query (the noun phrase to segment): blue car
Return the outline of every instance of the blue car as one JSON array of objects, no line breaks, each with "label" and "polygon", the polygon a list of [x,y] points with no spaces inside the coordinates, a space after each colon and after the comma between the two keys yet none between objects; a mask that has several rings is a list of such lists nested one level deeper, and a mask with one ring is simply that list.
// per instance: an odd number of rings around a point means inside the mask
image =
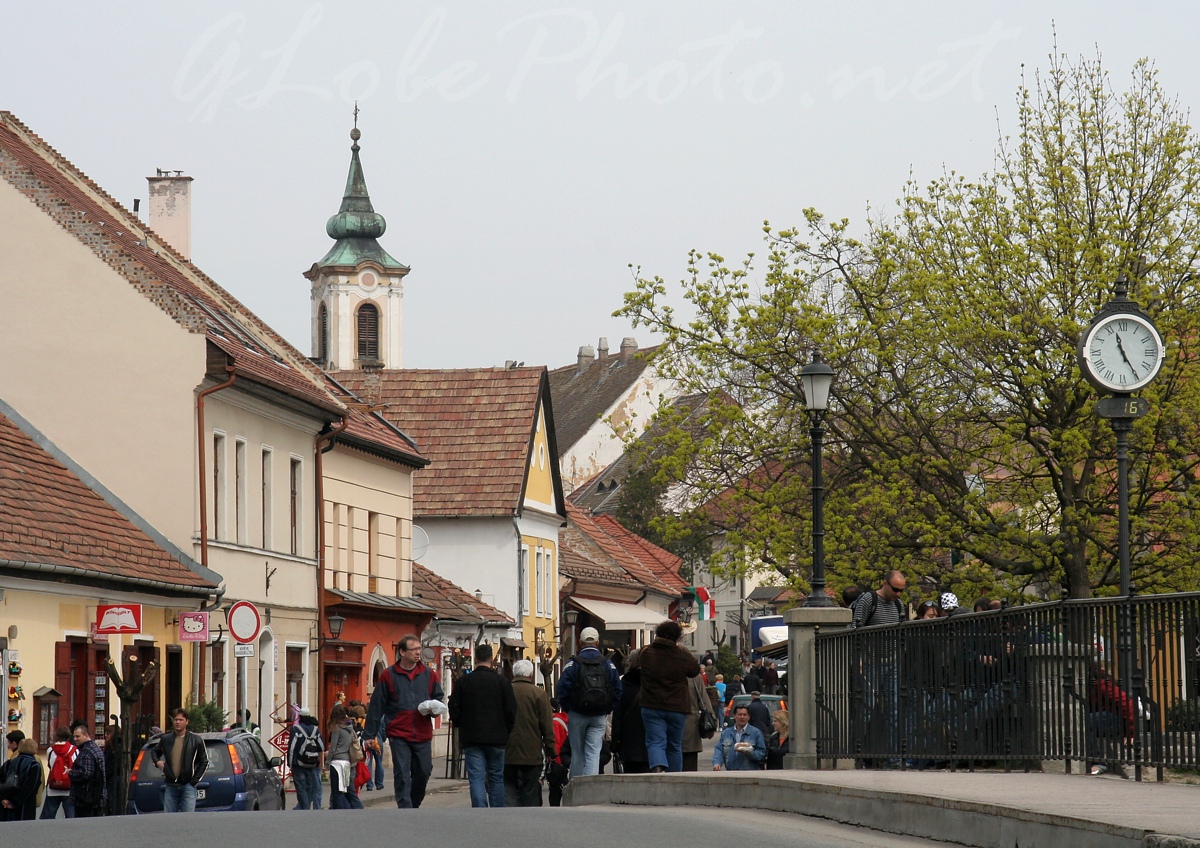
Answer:
[{"label": "blue car", "polygon": [[[199,734],[206,744],[209,766],[197,788],[196,811],[249,811],[286,809],[284,786],[277,769],[282,760],[278,757],[267,758],[257,738],[252,733],[239,729],[225,732]],[[158,737],[151,738],[139,753],[131,774],[127,810],[128,814],[158,813],[163,811],[163,774],[149,753]]]}]

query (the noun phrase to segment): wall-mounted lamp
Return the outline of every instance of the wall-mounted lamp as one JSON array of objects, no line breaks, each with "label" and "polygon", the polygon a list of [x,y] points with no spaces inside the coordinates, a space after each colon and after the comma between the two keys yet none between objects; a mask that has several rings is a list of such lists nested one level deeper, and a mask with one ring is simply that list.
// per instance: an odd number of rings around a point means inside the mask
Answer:
[{"label": "wall-mounted lamp", "polygon": [[335,613],[328,616],[327,619],[331,640],[336,640],[340,639],[346,619]]}]

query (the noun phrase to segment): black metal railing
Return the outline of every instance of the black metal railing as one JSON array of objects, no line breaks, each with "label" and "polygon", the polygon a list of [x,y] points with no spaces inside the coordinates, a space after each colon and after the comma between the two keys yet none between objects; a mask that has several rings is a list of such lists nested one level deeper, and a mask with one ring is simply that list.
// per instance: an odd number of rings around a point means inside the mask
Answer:
[{"label": "black metal railing", "polygon": [[986,763],[1028,770],[1047,760],[1064,762],[1068,773],[1078,761],[1105,771],[1131,766],[1140,780],[1143,768],[1153,768],[1161,781],[1164,767],[1200,769],[1200,593],[1038,604],[932,620],[819,634],[816,640],[817,751],[822,760],[853,759],[859,766],[974,768]]}]

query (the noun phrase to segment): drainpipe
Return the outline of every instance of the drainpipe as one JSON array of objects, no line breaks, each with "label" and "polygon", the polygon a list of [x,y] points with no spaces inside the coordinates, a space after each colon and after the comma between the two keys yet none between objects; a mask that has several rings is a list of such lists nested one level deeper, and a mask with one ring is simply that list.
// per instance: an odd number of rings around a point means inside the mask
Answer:
[{"label": "drainpipe", "polygon": [[[205,446],[207,439],[205,428],[205,398],[209,395],[233,385],[237,375],[235,366],[227,364],[226,369],[230,378],[223,383],[210,387],[199,392],[196,401],[199,484],[200,557],[201,565],[208,569],[207,483],[206,456]],[[206,672],[207,660],[205,652],[200,651],[196,675],[199,681],[203,679]],[[221,596],[217,598],[218,604]]]},{"label": "drainpipe", "polygon": [[317,437],[315,444],[315,481],[317,516],[317,609],[318,669],[317,716],[327,716],[325,700],[324,677],[325,664],[323,648],[322,623],[325,618],[324,592],[326,559],[322,455],[332,448],[332,441],[348,427],[349,419],[348,414],[330,431]]}]

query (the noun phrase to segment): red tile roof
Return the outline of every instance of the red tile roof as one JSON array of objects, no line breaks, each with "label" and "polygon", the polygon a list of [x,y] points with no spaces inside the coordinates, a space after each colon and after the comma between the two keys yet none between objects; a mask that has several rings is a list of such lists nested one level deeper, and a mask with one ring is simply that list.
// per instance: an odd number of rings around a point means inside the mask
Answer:
[{"label": "red tile roof", "polygon": [[416,468],[425,467],[429,461],[423,457],[414,441],[390,422],[333,379],[327,376],[327,382],[331,392],[349,408],[347,427],[334,439],[334,443],[342,443],[384,455]]},{"label": "red tile roof", "polygon": [[167,550],[37,443],[8,416],[0,414],[0,567],[52,574],[55,566],[66,570],[59,573],[112,582],[131,582],[145,590],[163,594],[198,594],[183,589],[215,588],[215,584],[204,578]]},{"label": "red tile roof", "polygon": [[341,412],[343,407],[326,391],[320,370],[232,296],[183,257],[70,162],[8,112],[0,111],[0,178],[5,179],[173,319],[192,332],[205,332],[209,340],[234,359],[242,378],[258,382],[328,411]]},{"label": "red tile roof", "polygon": [[564,577],[582,582],[636,588],[642,587],[639,582],[622,569],[609,562],[604,562],[606,556],[596,556],[598,552],[590,547],[581,546],[577,548],[573,542],[565,537],[560,540],[559,573]]},{"label": "red tile roof", "polygon": [[435,611],[435,618],[503,625],[512,625],[516,623],[509,615],[472,595],[460,587],[414,561],[412,569],[413,597]]},{"label": "red tile roof", "polygon": [[687,584],[678,574],[680,559],[630,532],[608,516],[592,516],[568,503],[567,510],[568,521],[586,538],[612,559],[614,563],[647,588],[672,597],[677,596]]},{"label": "red tile roof", "polygon": [[331,372],[331,376],[381,412],[385,417],[416,442],[423,456],[431,460],[430,467],[414,475],[414,517],[484,516],[512,516],[520,511],[539,402],[550,402],[544,367],[448,370],[384,370]]}]

